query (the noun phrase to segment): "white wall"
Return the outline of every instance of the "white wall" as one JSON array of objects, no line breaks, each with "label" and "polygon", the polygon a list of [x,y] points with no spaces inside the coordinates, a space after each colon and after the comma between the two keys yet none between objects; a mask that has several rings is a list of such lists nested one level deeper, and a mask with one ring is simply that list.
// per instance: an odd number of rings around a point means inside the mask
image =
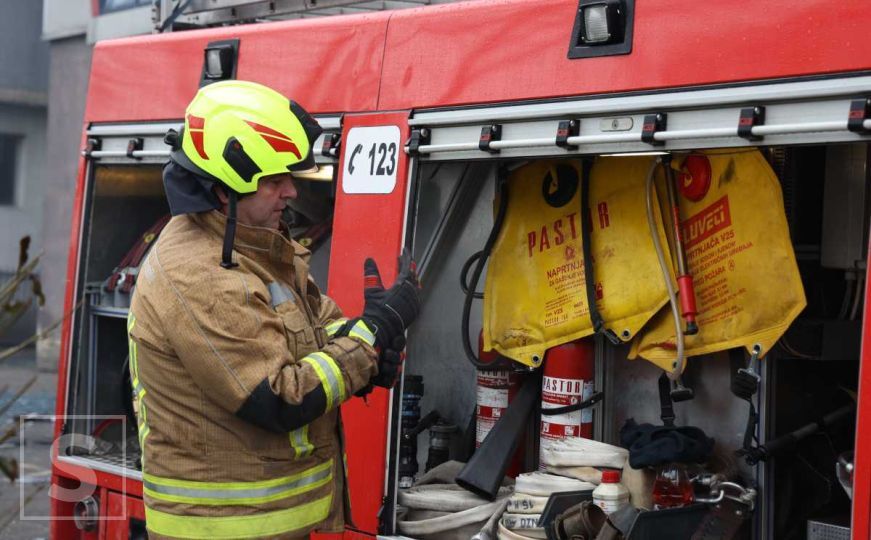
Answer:
[{"label": "white wall", "polygon": [[45,136],[46,113],[44,108],[38,108],[4,105],[0,104],[0,133],[18,135],[23,137],[18,149],[18,158],[16,176],[16,205],[0,207],[0,272],[10,272],[15,270],[18,257],[18,240],[25,235],[31,235],[33,247],[38,250],[42,244],[41,239],[43,202],[44,166],[46,157]]},{"label": "white wall", "polygon": [[91,0],[43,0],[43,21],[42,36],[44,40],[51,40],[86,34],[92,14],[91,9]]}]

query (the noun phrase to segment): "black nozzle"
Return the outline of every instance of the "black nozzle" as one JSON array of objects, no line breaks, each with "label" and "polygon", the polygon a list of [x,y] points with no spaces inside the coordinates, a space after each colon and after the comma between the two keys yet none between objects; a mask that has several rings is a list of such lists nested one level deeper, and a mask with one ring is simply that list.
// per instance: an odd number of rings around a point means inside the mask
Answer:
[{"label": "black nozzle", "polygon": [[535,408],[540,394],[541,380],[540,375],[527,377],[520,390],[503,415],[495,424],[480,446],[475,452],[456,478],[456,484],[480,496],[491,500],[495,499],[512,457],[525,428],[530,415]]},{"label": "black nozzle", "polygon": [[670,397],[673,402],[679,402],[691,400],[694,398],[694,392],[692,389],[679,384],[670,391]]}]

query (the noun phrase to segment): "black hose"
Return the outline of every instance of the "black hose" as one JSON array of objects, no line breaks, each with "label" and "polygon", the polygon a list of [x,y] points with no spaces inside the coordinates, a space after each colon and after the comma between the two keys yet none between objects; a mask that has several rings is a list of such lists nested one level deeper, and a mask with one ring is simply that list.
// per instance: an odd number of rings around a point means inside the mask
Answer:
[{"label": "black hose", "polygon": [[770,441],[763,445],[749,449],[739,450],[738,454],[743,456],[748,465],[754,466],[760,461],[767,461],[790,449],[803,440],[849,417],[855,408],[855,404],[849,404],[829,413],[818,420],[805,425],[791,432]]},{"label": "black hose", "polygon": [[[468,282],[468,273],[473,263],[483,255],[483,250],[474,253],[474,254],[469,257],[462,267],[460,274],[460,285],[463,292],[468,295],[470,290],[467,284]],[[484,299],[484,294],[479,292],[474,292],[474,299]]]},{"label": "black hose", "polygon": [[[491,253],[494,244],[501,230],[506,212],[508,201],[507,175],[505,170],[500,168],[498,175],[498,187],[499,205],[493,225],[484,247],[479,257],[471,278],[465,290],[465,297],[463,309],[461,328],[464,351],[470,363],[478,369],[486,369],[492,364],[480,361],[472,348],[469,335],[470,312],[472,302],[483,268]],[[461,279],[465,281],[465,273],[462,273]]]}]

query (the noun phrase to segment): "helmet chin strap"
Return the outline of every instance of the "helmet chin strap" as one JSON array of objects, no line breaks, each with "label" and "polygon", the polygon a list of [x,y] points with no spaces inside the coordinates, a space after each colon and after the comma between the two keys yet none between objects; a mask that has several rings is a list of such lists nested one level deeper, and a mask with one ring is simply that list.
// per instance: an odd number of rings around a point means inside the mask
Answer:
[{"label": "helmet chin strap", "polygon": [[227,189],[228,195],[228,212],[223,243],[221,267],[228,269],[238,266],[238,263],[232,262],[232,253],[236,229],[237,217],[237,201],[238,195],[233,189]]}]

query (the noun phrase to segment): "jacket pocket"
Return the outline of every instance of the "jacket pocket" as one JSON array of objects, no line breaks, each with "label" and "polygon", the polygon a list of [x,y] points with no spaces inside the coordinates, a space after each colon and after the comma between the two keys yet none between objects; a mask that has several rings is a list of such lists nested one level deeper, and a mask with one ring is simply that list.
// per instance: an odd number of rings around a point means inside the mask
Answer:
[{"label": "jacket pocket", "polygon": [[288,350],[297,361],[310,352],[314,351],[317,347],[316,343],[315,330],[305,313],[303,307],[298,304],[299,298],[283,285],[273,282],[269,286],[273,307],[281,319],[285,328]]}]

